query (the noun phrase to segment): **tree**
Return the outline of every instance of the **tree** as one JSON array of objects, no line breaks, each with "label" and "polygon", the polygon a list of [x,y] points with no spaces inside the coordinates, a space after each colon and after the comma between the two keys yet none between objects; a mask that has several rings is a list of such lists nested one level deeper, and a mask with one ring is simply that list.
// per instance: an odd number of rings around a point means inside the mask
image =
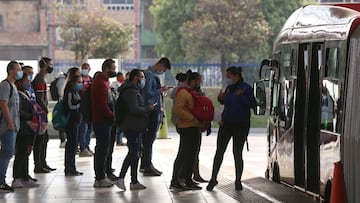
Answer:
[{"label": "tree", "polygon": [[129,50],[130,46],[129,42],[132,41],[132,37],[134,28],[127,26],[128,27],[123,26],[114,20],[105,16],[105,12],[102,10],[88,11],[82,5],[74,4],[71,8],[61,5],[56,5],[56,12],[60,25],[60,36],[63,40],[65,45],[69,45],[74,53],[76,60],[85,60],[89,57],[97,57],[104,58],[109,57],[114,58],[123,53]]},{"label": "tree", "polygon": [[196,9],[196,16],[193,20],[186,22],[182,28],[182,32],[186,43],[186,51],[188,57],[204,57],[208,58],[213,57],[219,57],[221,62],[222,78],[223,87],[225,84],[225,71],[229,63],[236,61],[242,61],[247,57],[257,51],[267,42],[269,31],[269,27],[261,11],[258,6],[259,0],[199,0]]},{"label": "tree", "polygon": [[180,30],[183,24],[188,21],[193,19],[194,15],[195,7],[197,0],[177,0],[173,1],[165,0],[154,0],[150,10],[154,18],[154,27],[160,42],[156,45],[156,49],[159,55],[165,54],[172,60],[179,61],[183,60],[186,55],[183,38],[182,34]]}]

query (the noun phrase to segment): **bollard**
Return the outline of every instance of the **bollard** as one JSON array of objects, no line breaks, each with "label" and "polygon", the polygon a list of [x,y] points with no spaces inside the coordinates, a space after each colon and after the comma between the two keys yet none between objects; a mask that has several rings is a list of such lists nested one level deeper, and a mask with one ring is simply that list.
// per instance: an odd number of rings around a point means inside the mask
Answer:
[{"label": "bollard", "polygon": [[167,120],[166,116],[164,116],[159,131],[158,139],[168,139],[168,129]]}]

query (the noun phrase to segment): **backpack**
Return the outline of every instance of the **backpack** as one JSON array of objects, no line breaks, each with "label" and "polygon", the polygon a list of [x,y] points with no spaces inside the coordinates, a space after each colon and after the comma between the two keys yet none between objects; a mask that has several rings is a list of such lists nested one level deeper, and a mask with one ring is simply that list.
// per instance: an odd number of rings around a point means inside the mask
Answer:
[{"label": "backpack", "polygon": [[52,118],[53,128],[56,130],[61,131],[65,130],[66,127],[68,123],[70,115],[70,113],[65,111],[63,100],[59,100],[54,107],[52,116],[54,117]]},{"label": "backpack", "polygon": [[129,108],[127,106],[126,101],[125,103],[124,93],[127,89],[131,89],[133,87],[129,87],[121,89],[121,93],[119,90],[119,95],[116,101],[115,110],[115,117],[117,126],[121,126],[126,117],[129,112]]},{"label": "backpack", "polygon": [[58,101],[60,98],[59,91],[58,93],[57,83],[59,79],[60,78],[56,78],[55,80],[50,83],[50,94],[53,101]]},{"label": "backpack", "polygon": [[82,92],[81,96],[80,105],[80,111],[83,117],[83,120],[90,121],[91,121],[92,117],[91,99],[91,83],[86,90]]},{"label": "backpack", "polygon": [[201,121],[207,121],[209,122],[213,120],[214,118],[214,107],[212,102],[208,97],[204,96],[200,96],[198,93],[191,89],[187,87],[181,87],[177,90],[177,94],[180,90],[184,89],[188,91],[192,96],[194,100],[194,105],[193,109],[190,109],[190,111],[193,115],[196,118]]}]

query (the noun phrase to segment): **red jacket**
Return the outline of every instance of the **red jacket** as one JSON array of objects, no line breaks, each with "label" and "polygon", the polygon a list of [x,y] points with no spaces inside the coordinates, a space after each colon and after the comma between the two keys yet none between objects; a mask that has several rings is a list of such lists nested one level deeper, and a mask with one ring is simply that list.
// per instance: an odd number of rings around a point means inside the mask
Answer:
[{"label": "red jacket", "polygon": [[114,120],[114,113],[113,109],[114,106],[112,96],[110,91],[110,87],[108,77],[104,74],[102,73],[98,75],[95,78],[92,83],[90,95],[91,99],[92,118],[92,122],[98,124],[102,123],[107,122],[111,125]]}]

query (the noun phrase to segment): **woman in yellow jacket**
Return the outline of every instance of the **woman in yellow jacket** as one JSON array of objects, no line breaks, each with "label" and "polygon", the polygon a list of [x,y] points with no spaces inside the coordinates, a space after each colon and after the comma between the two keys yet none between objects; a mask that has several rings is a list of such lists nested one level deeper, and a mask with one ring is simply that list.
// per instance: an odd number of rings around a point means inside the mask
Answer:
[{"label": "woman in yellow jacket", "polygon": [[[177,124],[177,130],[180,136],[180,142],[177,156],[174,163],[173,174],[170,189],[178,189],[182,190],[187,189],[194,190],[198,190],[202,189],[192,179],[193,166],[196,158],[197,153],[200,143],[200,135],[201,137],[200,127],[204,124],[194,117],[190,111],[194,106],[194,100],[190,92],[195,89],[195,87],[199,86],[201,82],[201,74],[194,72],[189,72],[187,78],[187,83],[188,89],[183,88],[179,88],[175,96],[174,111],[175,114],[178,119]],[[181,181],[178,180],[185,180]]]}]

